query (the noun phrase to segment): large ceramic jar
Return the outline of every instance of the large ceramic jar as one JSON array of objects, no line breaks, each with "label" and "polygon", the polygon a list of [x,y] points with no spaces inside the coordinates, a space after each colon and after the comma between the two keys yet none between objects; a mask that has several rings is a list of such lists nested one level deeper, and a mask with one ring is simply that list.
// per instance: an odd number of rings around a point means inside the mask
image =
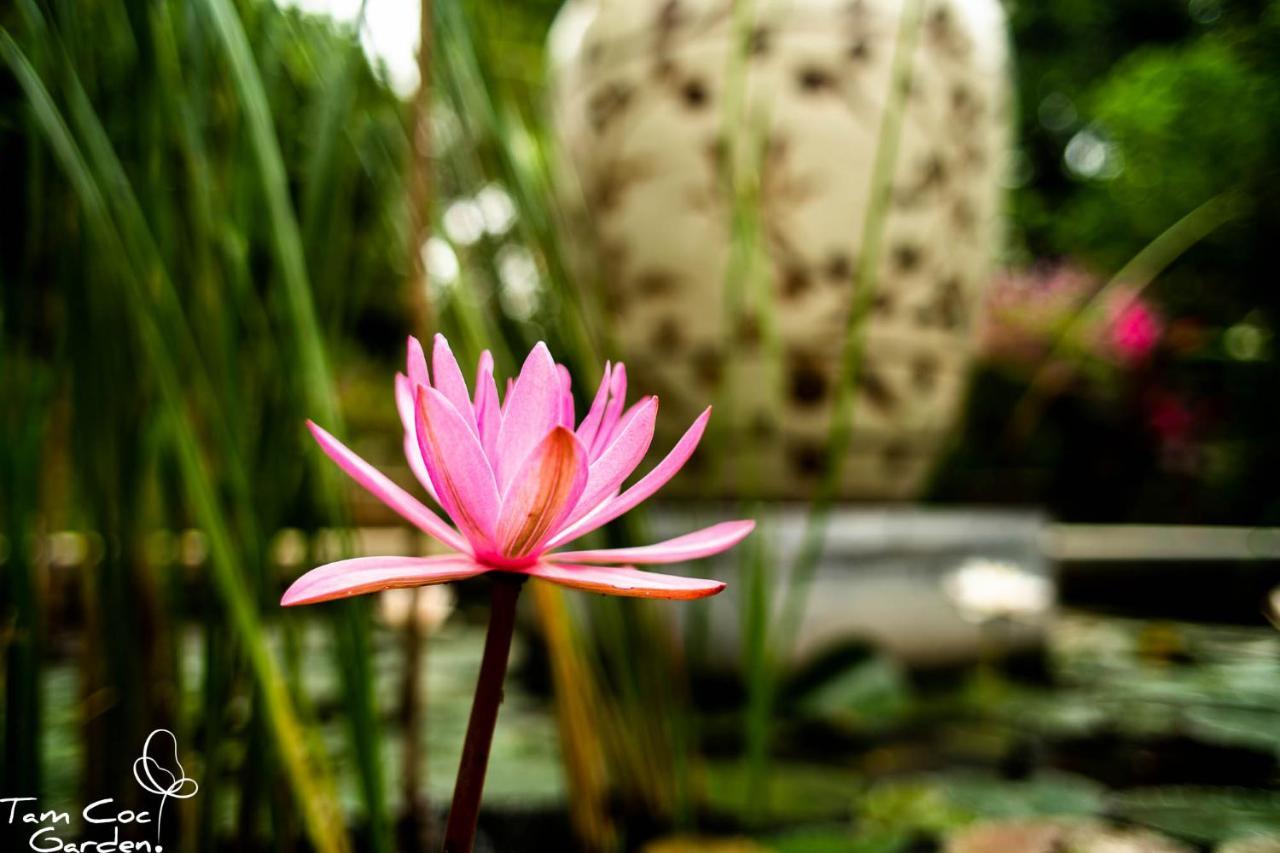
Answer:
[{"label": "large ceramic jar", "polygon": [[[659,392],[666,441],[711,399],[722,401],[713,438],[722,487],[774,497],[805,497],[821,475],[842,348],[854,295],[877,146],[890,89],[903,0],[571,0],[555,22],[550,44],[554,121],[563,163],[561,185],[575,215],[575,243],[602,296],[613,338],[638,386]],[[902,130],[854,395],[852,437],[842,466],[841,495],[850,498],[899,499],[918,492],[957,424],[970,367],[975,323],[1000,239],[1001,181],[1007,150],[1009,100],[1005,24],[998,0],[929,0],[920,11],[904,98]]]}]

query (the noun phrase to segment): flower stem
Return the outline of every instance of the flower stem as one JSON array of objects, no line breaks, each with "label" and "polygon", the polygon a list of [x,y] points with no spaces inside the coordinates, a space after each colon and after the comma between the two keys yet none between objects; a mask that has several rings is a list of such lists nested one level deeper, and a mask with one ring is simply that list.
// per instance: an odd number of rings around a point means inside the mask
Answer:
[{"label": "flower stem", "polygon": [[525,577],[520,575],[492,572],[491,611],[479,676],[445,833],[444,853],[469,853],[473,849],[482,792],[498,710],[503,698],[503,688],[513,631],[517,600]]}]

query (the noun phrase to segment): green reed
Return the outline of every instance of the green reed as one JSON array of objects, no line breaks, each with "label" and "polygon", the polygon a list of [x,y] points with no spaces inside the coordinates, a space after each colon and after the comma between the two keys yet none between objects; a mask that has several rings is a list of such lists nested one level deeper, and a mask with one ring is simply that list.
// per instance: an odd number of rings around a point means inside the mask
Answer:
[{"label": "green reed", "polygon": [[[310,415],[340,429],[326,349],[349,336],[370,292],[347,281],[388,279],[385,246],[393,240],[403,137],[401,107],[372,77],[352,34],[266,5],[210,3],[21,5],[1,17],[0,54],[17,87],[6,97],[18,122],[6,135],[26,141],[16,174],[27,185],[24,264],[5,267],[4,362],[44,344],[30,374],[11,378],[32,400],[7,419],[5,513],[16,628],[6,641],[6,782],[35,781],[39,758],[17,744],[38,744],[39,602],[33,594],[33,520],[97,531],[106,543],[94,566],[85,566],[89,643],[82,664],[89,768],[126,768],[144,727],[171,725],[200,752],[204,770],[197,825],[182,830],[201,849],[213,849],[221,798],[237,794],[227,775],[238,774],[241,832],[248,837],[269,820],[277,846],[289,844],[289,825],[301,826],[317,849],[347,850],[333,772],[316,748],[296,670],[288,680],[268,645],[280,586],[267,546],[284,525],[330,523],[341,510],[331,476],[302,438],[301,418]],[[365,608],[340,607],[332,621],[371,849],[391,850]],[[143,545],[151,531],[195,524],[204,534],[215,606],[183,595],[178,566],[150,558]],[[203,627],[204,669],[201,680],[182,673],[176,623],[193,615]],[[70,459],[70,501],[40,501],[41,464]],[[299,170],[309,127],[344,129]],[[228,728],[227,711],[235,696],[248,698],[249,721]],[[68,321],[42,325],[28,317],[46,300]],[[299,52],[324,75],[296,89]],[[184,683],[200,684],[195,712],[176,703]],[[37,392],[46,385],[56,405],[52,425]],[[229,764],[228,743],[245,739],[238,770]],[[305,229],[293,210],[299,186],[306,208]],[[322,285],[308,277],[308,264],[324,271]],[[278,774],[287,788],[264,784]]]}]

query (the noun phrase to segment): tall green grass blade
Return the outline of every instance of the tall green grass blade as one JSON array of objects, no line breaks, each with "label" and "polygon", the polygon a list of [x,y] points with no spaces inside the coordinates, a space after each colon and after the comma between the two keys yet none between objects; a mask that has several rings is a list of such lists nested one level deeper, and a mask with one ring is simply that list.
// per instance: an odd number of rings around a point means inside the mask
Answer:
[{"label": "tall green grass blade", "polygon": [[769,631],[771,655],[761,658],[754,676],[747,749],[751,791],[763,792],[768,774],[768,743],[771,727],[767,724],[776,705],[781,665],[789,659],[803,616],[812,582],[823,553],[831,509],[837,493],[851,435],[854,413],[854,389],[862,361],[867,318],[874,300],[891,200],[890,189],[898,155],[906,102],[922,15],[923,0],[906,0],[900,14],[887,93],[876,146],[864,223],[859,239],[854,290],[845,328],[822,477],[804,525],[799,551],[793,562],[775,625],[758,625],[761,636],[747,642],[752,645],[763,641],[765,631]]},{"label": "tall green grass blade", "polygon": [[805,524],[800,550],[793,565],[787,590],[782,602],[776,634],[781,660],[786,658],[803,615],[808,592],[825,544],[825,534],[847,453],[854,416],[854,390],[862,361],[867,322],[876,291],[891,198],[890,189],[897,159],[916,43],[921,29],[922,0],[908,0],[903,5],[895,40],[892,70],[876,146],[866,214],[859,244],[858,262],[852,303],[848,314],[832,413],[823,476]]},{"label": "tall green grass blade", "polygon": [[[122,235],[100,185],[43,83],[7,30],[0,30],[0,56],[19,82],[35,118],[76,193],[99,250],[125,293],[138,341],[159,391],[165,425],[169,429],[188,500],[208,540],[212,575],[262,693],[265,710],[313,844],[322,851],[342,851],[346,846],[326,776],[306,752],[304,735],[267,646],[255,602],[241,574],[241,563],[206,460],[200,448],[198,433],[185,403],[184,384],[176,369],[180,361],[169,347],[148,288],[163,272],[154,258],[138,258],[129,251],[139,240],[127,241]],[[98,161],[114,156],[98,151]]]},{"label": "tall green grass blade", "polygon": [[289,196],[286,172],[271,117],[270,104],[239,17],[229,0],[204,0],[203,4],[224,51],[244,109],[248,133],[265,200],[289,316],[293,324],[293,339],[299,350],[298,365],[309,411],[333,429],[340,429],[340,417],[333,394],[319,325],[316,319],[306,270],[302,239]]},{"label": "tall green grass blade", "polygon": [[[294,362],[301,379],[307,412],[332,430],[342,429],[307,275],[302,237],[289,195],[285,167],[272,120],[269,100],[241,22],[230,0],[205,0],[204,8],[212,22],[231,70],[246,118],[247,129],[267,206],[275,252],[292,329],[290,339],[298,346]],[[374,850],[390,850],[382,775],[381,746],[370,670],[361,662],[368,659],[366,628],[355,623],[367,618],[365,609],[349,604],[349,612],[343,615],[345,629],[339,629],[339,652],[354,664],[342,668],[348,679],[346,697],[349,706],[371,831],[370,838]],[[326,465],[317,474],[330,507],[337,507],[334,477]],[[322,174],[312,174],[313,181],[323,186]],[[340,112],[340,104],[331,111]]]},{"label": "tall green grass blade", "polygon": [[8,545],[0,578],[0,621],[4,638],[0,643],[0,664],[3,668],[3,728],[0,732],[0,788],[7,791],[28,791],[35,796],[42,792],[39,750],[44,730],[40,697],[44,632],[35,539],[46,422],[53,384],[40,364],[9,345],[5,325],[11,318],[0,313],[0,358],[5,370],[0,379],[0,393],[9,404],[0,416],[0,528]]}]

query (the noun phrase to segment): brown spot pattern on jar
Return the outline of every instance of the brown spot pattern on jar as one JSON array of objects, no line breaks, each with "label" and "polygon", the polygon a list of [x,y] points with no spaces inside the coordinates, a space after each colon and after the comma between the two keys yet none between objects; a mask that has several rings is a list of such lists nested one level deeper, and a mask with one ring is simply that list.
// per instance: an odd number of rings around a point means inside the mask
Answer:
[{"label": "brown spot pattern on jar", "polygon": [[852,278],[853,270],[852,261],[848,253],[837,251],[829,255],[824,268],[824,274],[829,281],[836,284],[843,284]]},{"label": "brown spot pattern on jar", "polygon": [[963,287],[959,279],[953,276],[939,282],[933,298],[927,303],[917,308],[916,317],[918,324],[923,327],[936,327],[949,330],[959,329],[967,323],[968,311],[964,296]]},{"label": "brown spot pattern on jar", "polygon": [[924,393],[932,391],[936,385],[940,367],[936,354],[926,353],[917,356],[912,362],[912,380],[915,388]]},{"label": "brown spot pattern on jar", "polygon": [[853,39],[847,48],[845,54],[848,59],[856,63],[864,63],[870,60],[872,53],[867,39],[863,37],[858,37]]},{"label": "brown spot pattern on jar", "polygon": [[677,293],[677,277],[672,273],[666,270],[656,269],[649,269],[637,275],[634,281],[634,288],[638,296],[647,299],[658,299],[667,297]]},{"label": "brown spot pattern on jar", "polygon": [[953,276],[946,279],[940,283],[936,306],[938,320],[943,327],[949,329],[957,329],[965,324],[967,317],[967,308],[964,297],[962,284],[959,279]]},{"label": "brown spot pattern on jar", "polygon": [[676,355],[683,349],[684,339],[681,323],[677,318],[668,316],[661,319],[655,327],[651,336],[650,343],[652,349],[656,352],[665,355]]},{"label": "brown spot pattern on jar", "polygon": [[862,398],[874,408],[884,413],[891,413],[897,406],[897,397],[893,390],[880,374],[877,368],[870,364],[864,364],[856,377],[855,384]]},{"label": "brown spot pattern on jar", "polygon": [[656,55],[652,70],[652,76],[657,80],[663,83],[670,84],[674,84],[678,76],[678,68],[675,62],[665,53],[660,53]]},{"label": "brown spot pattern on jar", "polygon": [[689,77],[680,87],[679,91],[681,99],[686,108],[692,111],[700,111],[708,105],[710,96],[706,83],[697,77]]},{"label": "brown spot pattern on jar", "polygon": [[892,442],[885,447],[880,457],[885,471],[892,474],[901,474],[910,462],[911,456],[910,448],[904,442]]},{"label": "brown spot pattern on jar", "polygon": [[753,439],[761,441],[774,438],[779,433],[778,425],[775,419],[767,412],[756,412],[749,421],[748,432]]},{"label": "brown spot pattern on jar", "polygon": [[972,51],[972,43],[964,31],[957,28],[952,18],[952,10],[946,5],[935,8],[928,16],[924,27],[928,39],[937,50],[955,59],[963,59]]},{"label": "brown spot pattern on jar", "polygon": [[611,315],[617,317],[624,313],[627,306],[627,299],[621,288],[615,284],[603,288],[603,302],[605,310]]},{"label": "brown spot pattern on jar", "polygon": [[790,442],[787,447],[787,453],[790,466],[795,473],[807,478],[817,477],[823,472],[826,462],[826,452],[823,445],[815,442],[802,440]]},{"label": "brown spot pattern on jar", "polygon": [[921,266],[923,252],[917,245],[902,242],[893,248],[893,264],[897,271],[904,274],[909,274],[915,271]]},{"label": "brown spot pattern on jar", "polygon": [[704,145],[704,153],[713,173],[718,176],[723,173],[728,163],[728,145],[727,140],[720,136],[715,136]]},{"label": "brown spot pattern on jar", "polygon": [[764,26],[757,26],[750,33],[747,43],[747,51],[750,56],[761,57],[767,56],[772,47],[773,34],[771,30]]},{"label": "brown spot pattern on jar", "polygon": [[685,19],[684,13],[679,0],[667,0],[659,10],[654,24],[661,34],[668,35],[683,24]]},{"label": "brown spot pattern on jar", "polygon": [[951,208],[951,216],[952,222],[957,230],[965,234],[970,234],[974,232],[977,222],[977,216],[974,204],[971,200],[962,197],[955,200]]},{"label": "brown spot pattern on jar", "polygon": [[613,121],[624,113],[630,105],[633,95],[633,87],[622,81],[613,81],[604,85],[590,96],[587,107],[588,119],[595,133],[603,133]]},{"label": "brown spot pattern on jar", "polygon": [[823,372],[819,361],[810,356],[797,354],[792,356],[788,371],[788,396],[798,408],[811,409],[821,404],[828,397],[829,383],[827,375]]},{"label": "brown spot pattern on jar", "polygon": [[890,318],[894,313],[896,305],[896,300],[894,294],[881,290],[874,295],[871,305],[871,310],[874,315],[884,318]]},{"label": "brown spot pattern on jar", "polygon": [[635,183],[648,177],[650,171],[645,165],[635,162],[615,162],[599,171],[593,184],[588,191],[588,200],[593,209],[598,212],[608,212],[616,209],[626,191]]},{"label": "brown spot pattern on jar", "polygon": [[703,344],[695,349],[691,357],[691,363],[695,378],[698,382],[707,387],[713,388],[719,385],[723,376],[723,358],[718,349],[711,345]]},{"label": "brown spot pattern on jar", "polygon": [[804,94],[812,95],[835,90],[836,78],[828,69],[814,65],[809,65],[798,70],[796,74],[796,82],[800,90]]},{"label": "brown spot pattern on jar", "polygon": [[798,299],[803,296],[810,290],[811,278],[809,271],[803,266],[798,264],[789,264],[783,268],[780,277],[781,288],[784,299],[793,300]]},{"label": "brown spot pattern on jar", "polygon": [[940,187],[946,183],[948,176],[948,171],[946,162],[940,153],[934,152],[925,160],[921,171],[920,182],[921,188],[932,189]]},{"label": "brown spot pattern on jar", "polygon": [[982,100],[965,83],[957,83],[952,87],[950,95],[950,104],[954,119],[964,130],[970,130],[982,116],[985,106]]}]

